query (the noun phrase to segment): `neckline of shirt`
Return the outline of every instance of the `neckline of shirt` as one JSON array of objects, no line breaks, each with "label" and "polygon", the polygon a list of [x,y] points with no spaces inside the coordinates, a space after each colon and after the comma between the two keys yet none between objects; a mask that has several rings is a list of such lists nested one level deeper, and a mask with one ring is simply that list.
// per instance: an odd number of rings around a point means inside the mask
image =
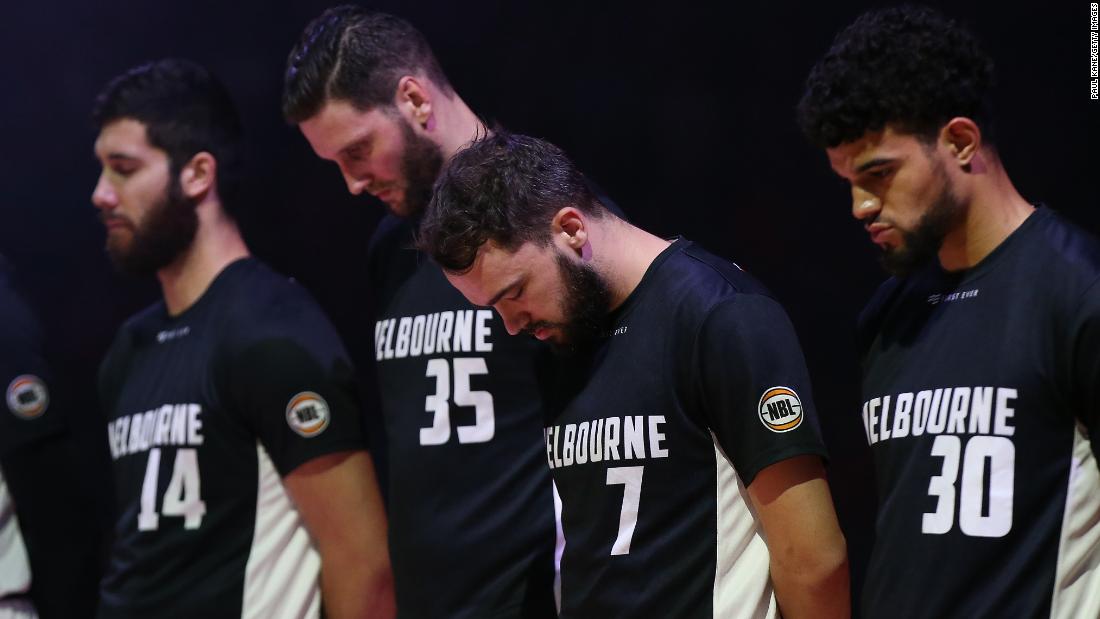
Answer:
[{"label": "neckline of shirt", "polygon": [[977,280],[993,270],[996,266],[1002,262],[1001,257],[1010,252],[1012,248],[1021,243],[1020,239],[1026,236],[1031,229],[1052,215],[1053,211],[1041,203],[1033,204],[1035,210],[995,248],[979,262],[970,268],[956,271],[946,271],[939,263],[938,259],[934,261],[934,269],[939,279],[956,282],[956,285],[968,284]]},{"label": "neckline of shirt", "polygon": [[656,270],[674,254],[682,251],[693,243],[682,236],[670,238],[671,244],[659,253],[648,266],[637,286],[631,292],[619,307],[609,313],[609,320],[608,324],[612,325],[612,329],[626,318],[655,277]]},{"label": "neckline of shirt", "polygon": [[218,273],[198,299],[178,315],[173,316],[168,313],[166,305],[162,302],[162,317],[166,324],[178,323],[197,313],[210,302],[207,300],[213,298],[216,291],[222,287],[222,283],[228,279],[230,273],[239,270],[246,264],[254,263],[256,259],[250,255],[237,259],[228,264]]}]

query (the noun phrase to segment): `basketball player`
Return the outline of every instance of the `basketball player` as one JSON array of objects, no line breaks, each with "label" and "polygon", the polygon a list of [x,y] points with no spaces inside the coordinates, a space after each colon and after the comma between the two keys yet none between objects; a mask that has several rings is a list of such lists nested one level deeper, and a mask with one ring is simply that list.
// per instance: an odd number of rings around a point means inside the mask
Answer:
[{"label": "basketball player", "polygon": [[1100,244],[1045,206],[1029,203],[1014,188],[994,145],[989,102],[993,63],[970,33],[953,21],[928,9],[908,7],[868,12],[843,31],[809,76],[798,114],[806,135],[826,151],[833,170],[851,185],[852,213],[882,252],[882,262],[893,276],[876,292],[859,321],[863,361],[863,419],[876,466],[880,510],[862,606],[867,617],[1096,617],[1100,615],[1100,486],[1096,461],[1100,408]]},{"label": "basketball player", "polygon": [[42,329],[28,305],[17,290],[7,263],[0,255],[0,384],[5,390],[4,404],[0,408],[0,619],[12,619],[87,616],[94,612],[99,575],[102,567],[102,534],[95,497],[86,496],[80,478],[89,471],[100,472],[93,462],[79,461],[68,414],[72,411],[45,358]]},{"label": "basketball player", "polygon": [[164,299],[130,319],[121,329],[103,363],[100,378],[101,397],[108,416],[107,438],[114,466],[119,517],[111,559],[101,589],[100,617],[319,617],[322,604],[327,617],[391,617],[393,613],[384,514],[353,393],[352,372],[335,330],[306,291],[249,256],[233,217],[245,199],[239,188],[241,140],[239,120],[226,91],[205,69],[184,60],[166,60],[134,68],[110,82],[97,100],[94,118],[99,130],[94,151],[103,168],[92,198],[107,229],[107,252],[120,269],[138,275],[157,275]]},{"label": "basketball player", "polygon": [[286,120],[297,125],[317,155],[337,164],[351,194],[372,194],[390,210],[371,239],[368,269],[375,309],[375,361],[389,456],[389,519],[396,592],[402,618],[536,619],[556,616],[554,594],[555,519],[552,483],[542,455],[541,426],[545,388],[540,382],[549,352],[533,340],[506,337],[504,324],[489,310],[471,304],[449,285],[438,266],[412,248],[413,234],[443,163],[486,129],[450,84],[422,34],[400,18],[348,5],[327,10],[308,25],[289,56],[282,104]]},{"label": "basketball player", "polygon": [[447,277],[474,305],[495,307],[510,334],[525,333],[575,352],[577,366],[587,363],[583,385],[565,408],[547,417],[543,449],[561,496],[565,547],[561,563],[562,617],[826,617],[848,615],[848,579],[845,544],[836,519],[821,460],[823,453],[802,352],[785,313],[755,279],[682,238],[670,243],[633,226],[608,211],[589,189],[582,175],[559,149],[541,140],[498,132],[458,153],[443,172],[421,227],[420,244],[444,269]]}]

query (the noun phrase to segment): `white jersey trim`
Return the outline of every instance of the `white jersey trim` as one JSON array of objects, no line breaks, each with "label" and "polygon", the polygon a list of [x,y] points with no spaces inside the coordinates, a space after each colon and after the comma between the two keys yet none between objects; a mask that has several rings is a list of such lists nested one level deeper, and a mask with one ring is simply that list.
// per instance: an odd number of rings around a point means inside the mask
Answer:
[{"label": "white jersey trim", "polygon": [[1075,430],[1066,502],[1061,530],[1057,566],[1050,615],[1052,619],[1068,619],[1080,617],[1100,617],[1100,470],[1091,449],[1091,443],[1083,426],[1079,422]]},{"label": "white jersey trim", "polygon": [[299,619],[319,617],[321,600],[319,578],[321,561],[301,518],[286,492],[280,477],[264,447],[257,440],[258,474],[257,503],[253,541],[246,568],[243,600],[242,619]]},{"label": "white jersey trim", "polygon": [[7,487],[6,481],[0,472],[0,597],[29,591],[31,584],[31,573],[27,554],[16,515],[13,501]]},{"label": "white jersey trim", "polygon": [[778,617],[777,605],[770,578],[770,553],[746,489],[732,464],[719,445],[712,432],[716,467],[716,566],[713,591],[713,615],[715,619],[774,619]]},{"label": "white jersey trim", "polygon": [[561,561],[564,551],[566,542],[562,522],[562,515],[563,505],[555,482],[551,481],[552,485],[555,519],[556,534],[554,558],[554,565],[555,573],[553,587],[556,609],[559,614],[561,610]]}]

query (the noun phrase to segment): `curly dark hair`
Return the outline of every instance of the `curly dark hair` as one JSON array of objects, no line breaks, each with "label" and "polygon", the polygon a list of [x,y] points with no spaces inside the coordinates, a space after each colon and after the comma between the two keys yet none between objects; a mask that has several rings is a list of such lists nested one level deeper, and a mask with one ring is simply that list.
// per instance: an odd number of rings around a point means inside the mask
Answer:
[{"label": "curly dark hair", "polygon": [[283,116],[289,123],[296,124],[312,118],[329,99],[349,101],[357,110],[363,111],[392,104],[399,80],[404,76],[423,73],[448,95],[454,91],[424,36],[408,22],[395,16],[352,5],[343,5],[328,9],[307,25],[298,42],[288,56],[282,100]]},{"label": "curly dark hair", "polygon": [[810,72],[797,112],[799,125],[808,139],[819,147],[828,148],[858,139],[869,131],[878,131],[889,125],[927,141],[933,140],[942,126],[953,117],[962,116],[974,120],[983,131],[983,141],[991,144],[994,140],[989,95],[993,85],[993,61],[981,48],[975,36],[956,22],[926,7],[908,5],[867,12],[838,34],[829,50]]},{"label": "curly dark hair", "polygon": [[134,119],[144,124],[148,142],[167,154],[171,175],[177,176],[182,167],[198,152],[209,152],[217,162],[216,187],[224,211],[234,219],[241,215],[244,208],[241,199],[244,172],[244,140],[242,123],[227,89],[212,73],[197,63],[182,59],[164,59],[135,67],[112,79],[96,98],[92,114],[93,124],[98,130],[119,119]]},{"label": "curly dark hair", "polygon": [[416,245],[449,272],[464,273],[471,268],[481,246],[490,240],[509,251],[514,251],[528,241],[544,246],[551,242],[550,224],[556,212],[565,206],[573,206],[595,219],[601,219],[609,212],[594,194],[584,176],[561,149],[543,140],[500,130],[476,140],[454,157],[436,182],[433,196],[420,224]]}]

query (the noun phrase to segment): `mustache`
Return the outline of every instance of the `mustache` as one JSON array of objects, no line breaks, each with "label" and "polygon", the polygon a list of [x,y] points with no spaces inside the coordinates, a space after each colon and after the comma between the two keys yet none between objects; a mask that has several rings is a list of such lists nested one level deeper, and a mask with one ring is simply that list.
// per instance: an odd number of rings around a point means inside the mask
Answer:
[{"label": "mustache", "polygon": [[521,333],[528,335],[533,337],[536,331],[543,328],[549,329],[559,327],[559,324],[546,321],[539,321],[527,325],[521,329]]},{"label": "mustache", "polygon": [[124,215],[118,214],[110,214],[102,211],[97,215],[101,222],[105,225],[111,222],[120,222],[125,224],[130,227],[134,227],[134,224],[132,220]]}]

